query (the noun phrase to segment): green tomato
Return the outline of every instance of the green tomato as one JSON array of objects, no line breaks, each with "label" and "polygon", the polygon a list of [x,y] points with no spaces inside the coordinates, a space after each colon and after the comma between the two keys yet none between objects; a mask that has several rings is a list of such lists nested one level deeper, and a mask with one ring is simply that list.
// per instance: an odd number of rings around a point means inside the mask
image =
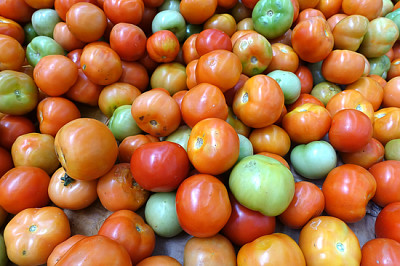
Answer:
[{"label": "green tomato", "polygon": [[178,221],[175,204],[176,202],[176,192],[159,192],[151,195],[146,204],[145,209],[145,217],[146,221],[152,228],[157,235],[168,238],[173,237],[177,235],[183,231]]},{"label": "green tomato", "polygon": [[133,118],[131,112],[131,105],[122,105],[115,109],[108,123],[108,126],[114,136],[118,141],[122,141],[124,139],[129,136],[133,136],[141,133],[142,131],[137,124]]},{"label": "green tomato", "polygon": [[26,52],[26,57],[29,64],[34,67],[39,62],[42,57],[49,55],[64,55],[65,53],[64,49],[54,40],[52,38],[45,36],[38,36],[34,38],[33,38],[31,42],[27,45]]},{"label": "green tomato", "polygon": [[379,57],[373,58],[369,58],[368,60],[370,64],[370,75],[374,74],[383,77],[385,80],[386,78],[388,70],[389,71],[391,64],[391,62],[388,56],[384,55]]},{"label": "green tomato", "polygon": [[0,266],[6,266],[8,262],[8,258],[7,256],[5,244],[3,235],[0,234]]},{"label": "green tomato", "polygon": [[190,127],[186,125],[182,125],[175,131],[166,138],[166,141],[168,141],[176,143],[180,145],[187,151],[187,147],[189,138],[190,137],[191,129]]},{"label": "green tomato", "polygon": [[387,14],[386,15],[385,17],[391,20],[396,24],[398,29],[400,29],[400,9],[398,9],[394,10],[394,11]]},{"label": "green tomato", "polygon": [[336,167],[337,163],[337,156],[335,151],[331,144],[325,141],[313,141],[307,144],[302,144],[295,147],[292,151],[290,155],[290,161],[296,172],[305,177],[311,179],[320,179],[325,177],[332,169]]},{"label": "green tomato", "polygon": [[47,36],[52,38],[54,29],[57,23],[61,22],[61,20],[57,12],[53,9],[39,9],[34,12],[31,19],[33,27],[36,33],[41,36]]},{"label": "green tomato", "polygon": [[26,24],[25,23],[24,30],[25,36],[24,43],[25,45],[29,44],[32,40],[34,38],[38,36],[38,35],[34,29],[32,23],[30,22]]},{"label": "green tomato", "polygon": [[276,70],[267,74],[267,77],[268,76],[274,79],[280,86],[283,92],[285,101],[285,104],[289,104],[293,103],[299,98],[301,91],[301,82],[299,78],[293,73],[288,71]]},{"label": "green tomato", "polygon": [[0,112],[2,113],[14,115],[22,115],[26,114],[35,109],[38,103],[38,97],[39,93],[36,85],[32,78],[28,75],[24,73],[10,70],[5,70],[0,72]]},{"label": "green tomato", "polygon": [[385,159],[388,160],[396,160],[400,161],[400,139],[393,139],[386,143],[385,148]]},{"label": "green tomato", "polygon": [[180,0],[165,0],[162,5],[158,7],[158,12],[160,12],[166,10],[173,10],[179,12],[180,12]]},{"label": "green tomato", "polygon": [[327,80],[323,77],[321,69],[323,61],[318,61],[320,62],[312,63],[308,64],[308,67],[312,74],[313,80],[313,84],[317,84],[325,81]]},{"label": "green tomato", "polygon": [[383,0],[382,12],[380,16],[385,16],[393,10],[394,5],[392,1],[390,0]]},{"label": "green tomato", "polygon": [[160,12],[159,12],[154,18],[152,22],[152,29],[153,33],[154,33],[161,30],[168,30],[174,33],[180,42],[184,40],[186,33],[186,23],[184,17],[178,12],[174,10],[165,10]]},{"label": "green tomato", "polygon": [[268,39],[273,39],[278,37],[284,34],[291,26],[293,21],[294,9],[292,4],[290,0],[259,0],[255,6],[252,13],[252,18],[255,30],[264,36]]},{"label": "green tomato", "polygon": [[245,157],[253,155],[253,148],[252,144],[248,138],[240,134],[238,134],[240,143],[240,147],[239,156],[237,162],[241,161]]},{"label": "green tomato", "polygon": [[317,83],[319,84],[315,85],[311,91],[311,95],[315,96],[317,98],[326,106],[329,101],[333,96],[342,91],[340,87],[334,83],[325,81],[326,82]]},{"label": "green tomato", "polygon": [[293,176],[289,169],[275,159],[261,155],[252,155],[244,158],[238,163],[233,168],[229,178],[229,188],[236,199],[244,206],[254,211],[258,211],[267,216],[276,216],[282,213],[289,205],[293,198],[294,194],[295,184]]}]

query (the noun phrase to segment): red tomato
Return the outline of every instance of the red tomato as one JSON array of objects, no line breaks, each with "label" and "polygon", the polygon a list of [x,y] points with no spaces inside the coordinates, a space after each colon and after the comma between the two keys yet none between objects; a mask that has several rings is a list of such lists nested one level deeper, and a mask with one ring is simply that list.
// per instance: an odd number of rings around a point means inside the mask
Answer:
[{"label": "red tomato", "polygon": [[180,49],[180,45],[178,40],[174,33],[168,30],[161,30],[154,33],[147,39],[146,48],[148,54],[151,59],[159,63],[163,63],[170,62],[174,61],[178,54]]},{"label": "red tomato", "polygon": [[9,151],[1,147],[0,148],[0,178],[9,170],[14,167],[14,166],[11,154]]},{"label": "red tomato", "polygon": [[49,198],[47,190],[50,180],[49,175],[43,170],[39,168],[30,166],[20,166],[11,169],[5,174],[4,174],[0,180],[0,205],[9,213],[16,214],[21,211],[28,208],[36,208],[46,206],[49,202]]},{"label": "red tomato", "polygon": [[28,133],[35,132],[35,127],[32,121],[27,118],[22,116],[6,115],[0,121],[0,145],[7,150],[11,150],[12,145],[16,139],[20,136]]},{"label": "red tomato", "polygon": [[176,208],[178,220],[183,230],[192,236],[201,237],[209,237],[214,235],[220,231],[225,225],[229,219],[232,210],[227,190],[223,183],[215,177],[207,174],[197,174],[185,179],[178,188],[176,195]]},{"label": "red tomato", "polygon": [[65,50],[70,51],[72,51],[76,49],[80,49],[84,47],[85,43],[78,39],[72,34],[67,25],[65,22],[60,22],[56,24],[56,25],[53,32],[53,39],[62,46]]},{"label": "red tomato", "polygon": [[274,233],[275,229],[275,217],[266,216],[258,212],[249,209],[240,204],[234,197],[232,194],[229,194],[229,198],[231,203],[232,208],[232,212],[230,217],[228,221],[222,230],[222,233],[231,241],[236,245],[241,246],[245,244],[253,241],[257,238],[266,235]]},{"label": "red tomato", "polygon": [[0,2],[0,16],[6,17],[6,18],[14,20],[18,22],[29,22],[35,9],[28,5],[25,0],[4,0]]},{"label": "red tomato", "polygon": [[207,118],[197,123],[192,129],[188,142],[187,151],[190,161],[197,170],[201,173],[206,173],[216,175],[223,173],[231,168],[236,162],[238,158],[240,147],[239,138],[233,127],[225,121],[218,118]]},{"label": "red tomato", "polygon": [[80,68],[78,71],[78,76],[77,80],[67,92],[64,97],[74,101],[92,106],[97,106],[98,102],[99,96],[104,86],[93,83],[85,74]]},{"label": "red tomato", "polygon": [[378,215],[376,219],[375,226],[375,234],[377,238],[389,238],[400,242],[400,202],[394,202],[385,206]]},{"label": "red tomato", "polygon": [[149,75],[145,67],[145,66],[138,62],[130,62],[122,61],[122,70],[123,68],[122,74],[119,81],[122,82],[128,83],[136,87],[142,92],[146,90],[148,86],[149,82]]},{"label": "red tomato", "polygon": [[143,14],[144,10],[144,4],[142,0],[104,0],[103,8],[105,13],[107,17],[111,22],[115,24],[123,22],[126,23],[135,24],[135,25],[139,24],[142,19]]},{"label": "red tomato", "polygon": [[197,33],[190,35],[184,42],[182,46],[182,55],[185,63],[187,64],[192,61],[192,60],[197,59],[200,57],[196,49],[196,40],[199,34]]},{"label": "red tomato", "polygon": [[354,164],[359,165],[367,169],[373,165],[383,160],[385,151],[384,147],[377,139],[371,138],[367,145],[362,148],[362,150],[355,152],[339,152],[341,158],[344,163]]},{"label": "red tomato", "polygon": [[325,210],[328,214],[336,217],[348,223],[353,223],[362,219],[366,213],[366,207],[370,199],[375,195],[377,184],[372,174],[360,166],[351,164],[344,164],[331,170],[324,181],[322,188],[322,191],[325,197]]},{"label": "red tomato", "polygon": [[109,237],[109,238],[114,240],[126,249],[128,252],[133,265],[134,265],[145,258],[151,255],[155,247],[155,234],[152,228],[144,222],[143,218],[137,214],[129,210],[121,210],[113,213],[103,223],[99,230],[98,235]]},{"label": "red tomato", "polygon": [[0,16],[1,23],[0,24],[0,34],[8,35],[8,36],[12,37],[18,41],[21,45],[24,43],[25,35],[24,30],[19,23],[18,23],[13,20]]},{"label": "red tomato", "polygon": [[399,178],[400,172],[400,161],[390,160],[385,161],[374,164],[370,169],[369,167],[369,172],[373,175],[377,183],[377,187],[375,195],[372,199],[375,203],[382,207],[384,207],[390,203],[400,201],[400,196],[398,192],[400,189],[400,182]]},{"label": "red tomato", "polygon": [[361,264],[362,266],[385,265],[396,265],[400,264],[400,243],[394,240],[386,238],[375,238],[377,239],[372,239],[365,243],[362,248],[362,255]]},{"label": "red tomato", "polygon": [[12,37],[8,36],[9,35],[0,34],[0,49],[3,51],[0,55],[0,71],[5,70],[13,70],[18,71],[22,66],[24,62],[25,58],[25,53],[24,49],[18,41]]},{"label": "red tomato", "polygon": [[302,65],[301,64],[295,72],[296,76],[300,79],[301,83],[301,93],[310,93],[313,87],[313,79],[312,74],[308,67]]},{"label": "red tomato", "polygon": [[324,209],[325,205],[325,200],[324,195],[319,187],[314,184],[310,182],[305,181],[295,182],[295,193],[292,201],[288,207],[283,213],[279,215],[279,219],[282,223],[291,228],[297,229],[301,229],[309,220],[320,215]]},{"label": "red tomato", "polygon": [[131,159],[131,168],[132,176],[140,186],[147,190],[155,192],[167,192],[174,191],[184,179],[188,176],[189,170],[189,161],[187,153],[183,147],[173,142],[165,141],[144,144],[135,150]]},{"label": "red tomato", "polygon": [[159,141],[159,139],[153,136],[149,135],[137,134],[139,135],[130,136],[126,137],[119,145],[119,149],[118,160],[123,163],[130,163],[131,158],[133,154],[133,153],[137,148],[146,143]]},{"label": "red tomato", "polygon": [[216,29],[205,29],[199,33],[197,37],[195,42],[195,46],[197,53],[201,56],[205,54],[214,50],[222,49],[225,50],[232,51],[232,43],[230,37],[224,32],[220,30]]},{"label": "red tomato", "polygon": [[372,124],[369,118],[365,114],[360,111],[353,109],[345,109],[336,113],[332,118],[332,122],[331,126],[329,130],[329,139],[332,146],[337,150],[343,152],[356,152],[361,150],[368,144],[372,137],[373,129]]}]

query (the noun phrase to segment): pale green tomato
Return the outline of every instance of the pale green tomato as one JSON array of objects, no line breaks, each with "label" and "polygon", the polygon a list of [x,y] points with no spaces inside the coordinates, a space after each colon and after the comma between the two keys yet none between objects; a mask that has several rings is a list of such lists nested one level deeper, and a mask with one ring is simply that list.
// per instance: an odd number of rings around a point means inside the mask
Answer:
[{"label": "pale green tomato", "polygon": [[138,126],[132,116],[131,111],[131,105],[122,105],[115,109],[108,123],[108,126],[111,131],[116,139],[116,140],[121,141],[127,137],[136,135],[141,133],[142,131]]},{"label": "pale green tomato", "polygon": [[178,12],[174,10],[165,10],[158,13],[157,14],[154,18],[152,22],[152,32],[154,33],[161,30],[169,30],[175,34],[179,41],[180,43],[184,40],[186,32],[186,23],[184,17]]},{"label": "pale green tomato", "polygon": [[393,139],[386,143],[385,148],[385,159],[388,160],[396,160],[400,161],[400,139]]},{"label": "pale green tomato", "polygon": [[190,127],[186,125],[182,125],[175,131],[166,138],[166,141],[169,141],[174,142],[180,145],[187,151],[187,147],[189,138],[190,137],[191,129]]},{"label": "pale green tomato", "polygon": [[29,64],[34,67],[39,62],[42,57],[49,55],[64,55],[65,53],[64,49],[57,42],[51,38],[46,36],[38,36],[34,38],[33,38],[31,42],[27,45],[26,52],[26,58]]},{"label": "pale green tomato", "polygon": [[57,23],[61,22],[61,20],[57,12],[53,9],[39,9],[34,12],[31,19],[33,28],[38,35],[51,37],[52,39],[54,29]]},{"label": "pale green tomato", "polygon": [[253,148],[252,144],[248,138],[240,134],[238,134],[240,143],[240,147],[239,156],[237,162],[241,161],[244,158],[248,156],[253,155]]},{"label": "pale green tomato", "polygon": [[294,102],[299,98],[301,91],[301,82],[299,78],[293,73],[288,71],[276,70],[267,74],[267,77],[268,76],[274,79],[280,86],[283,92],[285,101],[285,104],[290,104]]},{"label": "pale green tomato", "polygon": [[313,179],[320,179],[325,177],[332,169],[336,167],[337,163],[337,156],[335,151],[331,144],[325,141],[313,141],[307,144],[302,144],[295,147],[292,151],[290,155],[290,160],[292,165],[297,173],[306,178]]},{"label": "pale green tomato", "polygon": [[313,87],[310,94],[318,99],[326,106],[329,101],[333,96],[342,91],[340,87],[337,85],[331,82],[324,81],[324,82],[319,83]]},{"label": "pale green tomato", "polygon": [[176,192],[159,192],[150,196],[146,204],[145,209],[145,217],[146,221],[152,228],[157,235],[164,237],[174,237],[183,231],[178,221],[175,204]]},{"label": "pale green tomato", "polygon": [[288,207],[294,196],[295,185],[294,178],[290,170],[277,160],[263,155],[252,155],[244,158],[238,163],[233,168],[229,178],[229,188],[236,199],[244,206],[254,211],[258,211],[267,216],[276,216],[281,214]]},{"label": "pale green tomato", "polygon": [[370,75],[374,74],[382,77],[382,78],[386,79],[387,73],[389,71],[391,63],[389,57],[385,55],[382,56],[368,59],[368,60],[370,64]]},{"label": "pale green tomato", "polygon": [[180,0],[165,0],[162,5],[158,7],[158,12],[160,12],[166,10],[173,10],[179,12],[180,12]]}]

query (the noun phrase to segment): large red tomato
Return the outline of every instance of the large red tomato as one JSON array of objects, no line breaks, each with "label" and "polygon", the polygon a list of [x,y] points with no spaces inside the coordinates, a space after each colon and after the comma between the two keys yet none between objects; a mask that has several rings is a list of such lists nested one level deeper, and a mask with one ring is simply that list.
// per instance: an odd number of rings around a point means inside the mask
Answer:
[{"label": "large red tomato", "polygon": [[400,178],[399,180],[400,172],[400,161],[390,160],[385,161],[374,164],[370,169],[369,167],[369,172],[373,175],[377,183],[377,187],[375,195],[372,200],[380,206],[385,207],[387,204],[400,201],[400,196],[398,192],[400,191]]},{"label": "large red tomato", "polygon": [[377,239],[372,239],[365,243],[362,248],[362,255],[361,264],[362,266],[385,265],[400,265],[400,243],[394,240],[386,238],[375,238]]},{"label": "large red tomato", "polygon": [[400,242],[400,202],[394,202],[385,206],[378,215],[376,219],[375,226],[375,234],[377,238],[389,238]]}]

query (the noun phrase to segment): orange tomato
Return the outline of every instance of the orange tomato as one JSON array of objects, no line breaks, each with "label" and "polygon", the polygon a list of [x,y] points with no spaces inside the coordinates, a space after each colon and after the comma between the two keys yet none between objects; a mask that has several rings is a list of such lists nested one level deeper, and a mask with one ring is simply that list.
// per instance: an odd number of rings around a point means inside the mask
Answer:
[{"label": "orange tomato", "polygon": [[274,124],[263,128],[254,129],[251,133],[249,137],[250,142],[251,142],[253,147],[254,153],[268,152],[276,154],[281,156],[285,156],[288,152],[290,148],[291,142],[290,138],[286,131],[282,129],[282,128]]},{"label": "orange tomato", "polygon": [[200,57],[196,49],[196,39],[198,35],[198,33],[197,33],[190,35],[184,42],[182,46],[182,55],[185,63],[188,64],[193,60],[197,59]]},{"label": "orange tomato", "polygon": [[12,20],[5,17],[0,16],[0,34],[7,35],[14,38],[15,39],[22,45],[23,45],[25,37],[25,33],[23,28],[16,22]]},{"label": "orange tomato", "polygon": [[400,138],[400,108],[396,107],[386,107],[388,108],[383,108],[379,110],[374,113],[373,133],[373,137],[380,141],[384,146],[389,140],[396,139]]},{"label": "orange tomato", "polygon": [[370,77],[362,77],[357,80],[357,81],[346,86],[346,90],[355,90],[359,92],[372,104],[374,111],[377,111],[381,105],[383,99],[384,93],[384,91],[380,85],[377,81]]},{"label": "orange tomato", "polygon": [[376,18],[380,15],[382,9],[383,1],[379,0],[343,0],[342,3],[342,9],[345,14],[350,15],[362,15],[366,17],[370,20],[372,20]]},{"label": "orange tomato", "polygon": [[399,107],[400,109],[400,77],[395,77],[391,79],[390,79],[384,87],[383,90],[383,101],[382,103],[384,107]]},{"label": "orange tomato", "polygon": [[182,0],[180,3],[180,12],[188,23],[195,24],[201,24],[203,23],[213,15],[216,9],[218,4],[218,0],[204,0],[200,1],[192,0]]},{"label": "orange tomato", "polygon": [[363,167],[367,169],[377,163],[383,160],[385,151],[384,146],[377,140],[373,138],[359,151],[353,152],[344,153],[346,152],[339,152],[340,156],[343,162],[347,164],[355,164]]},{"label": "orange tomato", "polygon": [[299,65],[299,66],[295,72],[294,72],[301,82],[301,93],[310,93],[313,87],[313,79],[312,74],[308,67],[307,67],[303,65]]},{"label": "orange tomato", "polygon": [[0,48],[2,52],[0,55],[0,71],[5,70],[13,70],[18,71],[22,66],[24,62],[25,58],[25,53],[24,49],[18,41],[12,37],[8,36],[9,35],[0,34]]},{"label": "orange tomato", "polygon": [[295,51],[288,45],[281,43],[274,43],[271,45],[272,51],[272,59],[265,72],[263,73],[268,73],[273,71],[276,70],[280,70],[289,71],[294,73],[298,68],[299,64],[299,58]]},{"label": "orange tomato", "polygon": [[316,7],[315,8],[321,11],[327,19],[328,19],[339,12],[341,8],[342,2],[342,0],[320,0]]},{"label": "orange tomato", "polygon": [[367,18],[361,15],[351,15],[344,18],[338,22],[332,31],[334,39],[334,45],[335,49],[341,49],[346,50],[357,51],[361,44],[368,29],[368,24],[369,22]]}]

